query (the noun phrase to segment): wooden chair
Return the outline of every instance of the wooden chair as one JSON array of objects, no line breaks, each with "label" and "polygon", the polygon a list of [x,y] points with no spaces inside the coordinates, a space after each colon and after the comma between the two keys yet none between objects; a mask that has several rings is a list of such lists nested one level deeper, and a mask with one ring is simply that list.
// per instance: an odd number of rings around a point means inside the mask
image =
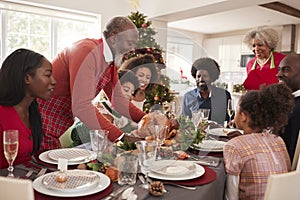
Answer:
[{"label": "wooden chair", "polygon": [[299,200],[300,196],[300,192],[299,188],[300,182],[300,172],[298,171],[287,172],[289,173],[276,174],[270,175],[268,181],[265,194],[264,200],[284,200],[282,199],[291,200]]},{"label": "wooden chair", "polygon": [[20,179],[14,178],[0,177],[0,199],[5,200],[34,200],[34,193],[31,180]]},{"label": "wooden chair", "polygon": [[297,168],[300,164],[298,161],[299,161],[300,147],[300,131],[299,129],[299,133],[296,147],[293,160],[291,169],[292,171],[299,170],[300,170],[299,166],[298,169]]}]

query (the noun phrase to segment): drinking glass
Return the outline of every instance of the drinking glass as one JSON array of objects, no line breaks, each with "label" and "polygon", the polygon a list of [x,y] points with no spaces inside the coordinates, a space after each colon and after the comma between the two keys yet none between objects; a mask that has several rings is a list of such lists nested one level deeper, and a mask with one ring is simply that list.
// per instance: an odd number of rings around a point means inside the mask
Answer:
[{"label": "drinking glass", "polygon": [[107,134],[108,136],[108,131],[104,130],[90,130],[89,132],[91,141],[91,145],[93,152],[96,152],[97,158],[97,160],[101,161],[102,160],[102,156],[103,152],[107,146],[108,145],[108,141]]},{"label": "drinking glass", "polygon": [[17,156],[19,143],[18,138],[19,133],[18,130],[5,130],[3,133],[3,138],[4,154],[7,161],[9,165],[8,169],[9,173],[8,172],[8,177],[15,177],[13,173],[14,167],[13,168],[13,163],[16,157]]},{"label": "drinking glass", "polygon": [[141,172],[146,175],[145,176],[147,181],[143,184],[141,186],[146,189],[148,189],[148,173],[149,173],[151,168],[151,164],[155,161],[157,150],[157,142],[155,141],[138,141],[134,144],[136,144],[138,157],[140,168],[141,166]]},{"label": "drinking glass", "polygon": [[123,185],[127,184],[129,185],[133,185],[136,183],[136,179],[138,164],[138,157],[133,154],[119,154],[116,159],[117,166],[118,172],[118,183],[119,185]]},{"label": "drinking glass", "polygon": [[229,116],[229,122],[231,120],[234,113],[233,102],[231,99],[228,99],[227,112],[227,113]]},{"label": "drinking glass", "polygon": [[150,125],[149,127],[151,135],[153,136],[158,145],[157,153],[157,157],[158,159],[162,159],[162,157],[160,155],[161,151],[161,147],[164,142],[166,138],[167,133],[169,129],[169,127],[165,125]]},{"label": "drinking glass", "polygon": [[163,125],[150,125],[149,127],[151,135],[152,135],[157,142],[159,146],[160,147],[164,142],[165,141],[167,132],[169,128],[167,127],[169,126]]},{"label": "drinking glass", "polygon": [[202,122],[203,121],[207,121],[209,117],[210,111],[210,109],[199,109],[199,111],[201,114],[200,121]]},{"label": "drinking glass", "polygon": [[199,125],[201,118],[201,112],[199,110],[195,110],[193,111],[192,112],[192,116],[191,120],[193,123],[195,127],[195,130],[196,132]]}]

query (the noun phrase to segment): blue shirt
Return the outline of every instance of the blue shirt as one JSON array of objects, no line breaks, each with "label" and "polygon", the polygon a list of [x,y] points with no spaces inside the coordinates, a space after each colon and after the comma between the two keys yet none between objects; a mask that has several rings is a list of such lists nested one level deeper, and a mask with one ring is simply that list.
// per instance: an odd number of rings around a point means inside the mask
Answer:
[{"label": "blue shirt", "polygon": [[227,113],[227,105],[228,99],[232,99],[230,93],[226,90],[212,86],[211,87],[211,92],[209,97],[205,99],[200,96],[198,88],[196,88],[192,90],[185,93],[182,104],[182,115],[192,117],[192,111],[194,110],[198,110],[201,108],[207,108],[211,110],[210,113],[209,120],[212,120],[218,123],[223,125],[224,121],[228,121],[229,117]]}]

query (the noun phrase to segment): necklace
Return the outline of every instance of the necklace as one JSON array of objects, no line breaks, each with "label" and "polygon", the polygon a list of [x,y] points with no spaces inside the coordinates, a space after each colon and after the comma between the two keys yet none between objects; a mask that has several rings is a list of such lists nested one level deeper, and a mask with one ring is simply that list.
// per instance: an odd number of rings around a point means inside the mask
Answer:
[{"label": "necklace", "polygon": [[268,58],[264,61],[261,61],[261,60],[257,58],[256,60],[260,67],[262,69],[267,62],[268,62],[271,57],[272,54],[270,54]]}]

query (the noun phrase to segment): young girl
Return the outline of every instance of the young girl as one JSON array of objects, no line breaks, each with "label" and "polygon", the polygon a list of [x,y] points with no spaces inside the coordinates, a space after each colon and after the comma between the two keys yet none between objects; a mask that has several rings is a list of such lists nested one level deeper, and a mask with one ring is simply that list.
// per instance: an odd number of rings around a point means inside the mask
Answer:
[{"label": "young girl", "polygon": [[275,84],[259,90],[250,91],[240,98],[239,103],[236,110],[236,114],[234,120],[236,124],[237,128],[244,130],[244,134],[236,137],[228,141],[224,148],[224,159],[227,177],[226,199],[234,200],[237,199],[254,199],[256,200],[263,199],[269,174],[286,173],[291,169],[289,156],[284,141],[277,134],[288,121],[288,113],[292,112],[293,104],[293,97],[289,88],[281,84]]},{"label": "young girl", "polygon": [[134,105],[143,110],[143,105],[145,101],[145,91],[151,89],[151,84],[155,84],[157,80],[158,74],[156,67],[155,60],[153,56],[149,54],[145,54],[128,60],[121,65],[120,70],[129,70],[133,71],[139,82],[139,89],[135,92],[134,96],[131,101]]},{"label": "young girl", "polygon": [[47,100],[55,89],[56,82],[52,75],[52,65],[45,57],[37,53],[27,49],[18,49],[9,55],[4,61],[0,70],[0,150],[0,168],[6,168],[8,164],[4,156],[3,150],[3,131],[8,130],[15,129],[19,131],[19,147],[17,156],[13,164],[18,164],[30,160],[32,154],[36,154],[39,150],[42,137],[42,126],[40,114],[36,100],[36,98]]}]

